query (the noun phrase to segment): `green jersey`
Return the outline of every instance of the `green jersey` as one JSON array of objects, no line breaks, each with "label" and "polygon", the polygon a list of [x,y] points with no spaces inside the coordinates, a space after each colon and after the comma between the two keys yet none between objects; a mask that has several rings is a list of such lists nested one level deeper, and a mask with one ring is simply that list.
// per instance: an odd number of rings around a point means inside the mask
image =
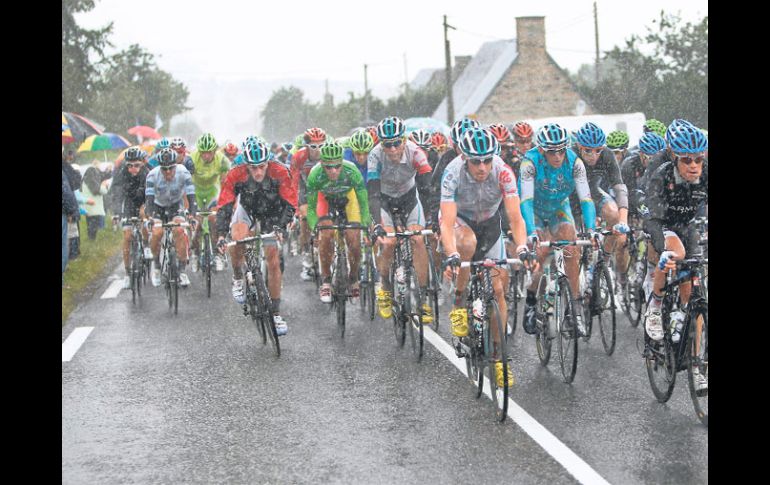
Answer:
[{"label": "green jersey", "polygon": [[[322,163],[317,163],[311,170],[306,181],[306,191],[308,204],[307,221],[309,226],[312,231],[318,221],[317,206],[320,192],[327,199],[344,197],[352,190],[356,193],[357,205],[360,215],[360,222],[364,225],[370,224],[370,217],[368,205],[368,196],[363,177],[355,164],[348,161],[342,161],[342,168],[336,181],[329,180]],[[348,220],[355,220],[359,218],[348,214]]]}]

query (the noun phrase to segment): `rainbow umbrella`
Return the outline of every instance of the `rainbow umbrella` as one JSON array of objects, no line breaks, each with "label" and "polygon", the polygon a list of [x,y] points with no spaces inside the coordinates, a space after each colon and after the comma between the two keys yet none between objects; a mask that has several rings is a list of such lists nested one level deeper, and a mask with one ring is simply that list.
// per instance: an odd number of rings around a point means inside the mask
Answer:
[{"label": "rainbow umbrella", "polygon": [[62,144],[66,144],[71,143],[75,141],[75,139],[69,126],[66,121],[63,115],[62,118]]},{"label": "rainbow umbrella", "polygon": [[62,124],[66,124],[70,128],[73,138],[77,141],[82,142],[89,136],[94,134],[99,135],[103,133],[104,127],[85,117],[76,113],[62,112]]},{"label": "rainbow umbrella", "polygon": [[112,133],[104,133],[100,135],[91,135],[81,144],[77,151],[80,152],[92,151],[113,150],[125,148],[130,146],[130,144],[126,139],[119,135]]}]

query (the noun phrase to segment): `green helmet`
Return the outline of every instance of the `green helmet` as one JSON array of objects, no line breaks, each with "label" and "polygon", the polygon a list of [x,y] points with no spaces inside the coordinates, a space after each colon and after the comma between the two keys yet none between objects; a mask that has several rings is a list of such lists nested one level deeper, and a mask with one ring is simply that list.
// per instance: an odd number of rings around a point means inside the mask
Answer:
[{"label": "green helmet", "polygon": [[218,146],[216,141],[213,135],[209,133],[205,133],[196,141],[196,148],[200,151],[206,152],[216,150]]},{"label": "green helmet", "polygon": [[349,141],[351,149],[356,152],[368,152],[372,150],[374,146],[374,141],[370,133],[366,130],[359,130],[352,134]]},{"label": "green helmet", "polygon": [[660,121],[655,119],[648,119],[644,124],[642,129],[646,132],[651,131],[656,133],[660,135],[661,137],[665,137],[666,129],[667,131],[667,126]]},{"label": "green helmet", "polygon": [[343,147],[338,143],[334,141],[327,141],[321,146],[320,150],[320,154],[322,162],[341,161],[343,157]]},{"label": "green helmet", "polygon": [[300,148],[305,145],[304,138],[304,134],[298,134],[294,141],[294,147],[296,148]]},{"label": "green helmet", "polygon": [[606,143],[608,148],[613,149],[624,149],[628,147],[629,142],[629,138],[627,132],[617,130],[612,132],[607,135]]}]

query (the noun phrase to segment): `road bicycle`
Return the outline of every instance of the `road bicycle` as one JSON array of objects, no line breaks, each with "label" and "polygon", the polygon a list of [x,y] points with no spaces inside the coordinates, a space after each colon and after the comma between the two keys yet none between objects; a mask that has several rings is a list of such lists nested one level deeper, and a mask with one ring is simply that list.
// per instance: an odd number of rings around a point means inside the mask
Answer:
[{"label": "road bicycle", "polygon": [[209,223],[209,216],[216,215],[216,211],[198,211],[197,214],[202,216],[201,229],[201,236],[202,244],[199,250],[199,254],[193,256],[199,258],[199,263],[198,268],[203,274],[206,284],[206,289],[207,297],[211,297],[211,276],[213,263],[215,255],[212,240]]},{"label": "road bicycle", "polygon": [[143,223],[142,219],[137,217],[132,217],[127,219],[123,218],[123,223],[128,222],[131,226],[131,240],[129,256],[130,268],[129,275],[132,294],[132,303],[136,304],[137,297],[141,297],[141,288],[146,282],[148,272],[147,263],[144,256],[144,244],[141,230]]},{"label": "road bicycle", "polygon": [[[442,275],[440,269],[440,261],[436,261],[434,252],[431,243],[432,236],[425,235],[424,242],[427,251],[428,273],[428,279],[425,294],[425,299],[431,307],[433,318],[432,327],[434,331],[438,332],[440,315],[439,306],[439,298],[441,294],[441,289]],[[433,232],[437,235],[439,233]]]},{"label": "road bicycle", "polygon": [[161,268],[161,279],[164,285],[165,291],[167,296],[169,307],[175,315],[178,313],[178,291],[180,286],[178,257],[174,241],[174,228],[179,227],[188,228],[190,223],[184,222],[169,222],[162,224],[164,232],[162,237],[160,258]]},{"label": "road bicycle", "polygon": [[[496,419],[502,422],[507,417],[508,398],[509,394],[508,375],[510,358],[507,352],[506,338],[493,286],[491,272],[494,267],[521,264],[520,259],[509,258],[505,259],[488,259],[470,262],[462,262],[459,268],[470,268],[470,277],[466,293],[466,304],[468,319],[468,335],[464,337],[451,337],[458,357],[465,358],[467,375],[476,386],[476,398],[480,397],[483,391],[485,370],[489,379],[491,395],[495,405]],[[502,385],[498,384],[496,369],[497,363],[502,363]]]},{"label": "road bicycle", "polygon": [[643,308],[645,301],[644,283],[647,273],[647,242],[648,238],[645,232],[638,228],[632,228],[627,235],[627,244],[629,256],[629,263],[627,269],[627,277],[625,283],[621,285],[622,300],[620,303],[623,311],[633,328],[637,327],[643,314]]},{"label": "road bicycle", "polygon": [[[580,289],[583,295],[583,306],[586,329],[585,341],[590,340],[594,318],[598,322],[605,352],[610,356],[614,351],[616,340],[616,308],[614,286],[614,273],[607,262],[610,252],[605,251],[602,237],[613,235],[612,231],[597,231],[597,247],[585,247],[580,261]],[[578,237],[589,237],[588,233],[578,234]]]},{"label": "road bicycle", "polygon": [[363,314],[368,314],[370,321],[374,320],[376,313],[376,292],[375,288],[378,276],[375,265],[372,245],[368,243],[368,230],[361,232],[361,253],[360,276],[360,309]]}]

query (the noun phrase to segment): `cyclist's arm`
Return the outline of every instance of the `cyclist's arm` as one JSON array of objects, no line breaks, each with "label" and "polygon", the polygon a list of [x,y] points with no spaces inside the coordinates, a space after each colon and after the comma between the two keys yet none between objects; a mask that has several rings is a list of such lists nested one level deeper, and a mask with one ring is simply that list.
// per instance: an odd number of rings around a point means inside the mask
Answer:
[{"label": "cyclist's arm", "polygon": [[355,191],[360,211],[361,220],[361,224],[365,226],[370,225],[371,217],[369,210],[368,193],[365,185],[363,176],[356,166],[356,170],[351,170],[351,175],[353,184],[353,188]]},{"label": "cyclist's arm", "polygon": [[371,219],[374,224],[381,224],[381,212],[380,189],[381,184],[379,178],[372,178],[372,174],[370,171],[366,189],[368,197],[368,203],[367,205],[369,209]]},{"label": "cyclist's arm", "polygon": [[573,170],[573,178],[575,182],[575,188],[580,204],[584,226],[591,231],[595,228],[596,216],[596,212],[588,183],[585,167],[581,159],[575,159]]},{"label": "cyclist's arm", "polygon": [[318,198],[318,191],[313,188],[306,186],[307,209],[306,216],[306,221],[310,230],[313,231],[318,221],[318,218],[316,209]]},{"label": "cyclist's arm", "polygon": [[521,204],[520,202],[521,213],[525,223],[525,228],[527,235],[535,234],[536,230],[534,219],[534,203],[535,181],[536,169],[533,162],[528,159],[524,159],[521,165],[520,171],[521,179]]},{"label": "cyclist's arm", "polygon": [[430,209],[431,189],[430,184],[431,186],[432,169],[428,161],[426,153],[421,149],[418,148],[413,154],[413,158],[412,162],[416,172],[415,181],[421,202],[424,207],[426,216],[430,217],[430,213],[426,210]]},{"label": "cyclist's arm", "polygon": [[192,180],[191,174],[189,172],[183,175],[183,181],[184,193],[186,194],[188,203],[188,210],[191,215],[195,215],[197,211],[196,198],[195,191],[195,187]]}]

